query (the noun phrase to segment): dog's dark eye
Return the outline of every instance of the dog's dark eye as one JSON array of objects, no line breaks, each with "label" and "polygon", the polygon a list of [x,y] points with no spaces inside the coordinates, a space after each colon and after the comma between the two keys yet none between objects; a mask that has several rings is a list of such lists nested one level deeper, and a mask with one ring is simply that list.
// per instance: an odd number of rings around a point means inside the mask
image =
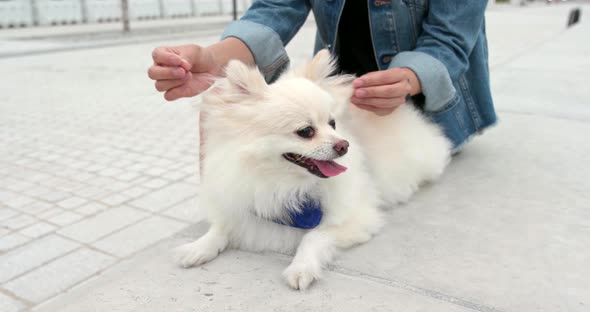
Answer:
[{"label": "dog's dark eye", "polygon": [[329,125],[334,129],[336,128],[336,123],[334,119],[333,119],[329,121]]},{"label": "dog's dark eye", "polygon": [[315,132],[314,128],[310,126],[307,127],[302,129],[301,129],[296,132],[297,135],[303,138],[311,138],[314,136]]}]

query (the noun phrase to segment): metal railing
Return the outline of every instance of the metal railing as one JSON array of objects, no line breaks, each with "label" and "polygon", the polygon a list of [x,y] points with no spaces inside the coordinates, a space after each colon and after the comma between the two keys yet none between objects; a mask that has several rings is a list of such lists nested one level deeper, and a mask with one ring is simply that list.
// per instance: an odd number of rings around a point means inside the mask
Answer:
[{"label": "metal railing", "polygon": [[43,25],[59,25],[110,22],[116,22],[122,20],[125,6],[123,1],[127,2],[128,16],[130,20],[140,20],[219,15],[233,15],[233,6],[235,2],[237,11],[242,12],[251,4],[251,0],[0,0],[0,28],[25,27]]}]

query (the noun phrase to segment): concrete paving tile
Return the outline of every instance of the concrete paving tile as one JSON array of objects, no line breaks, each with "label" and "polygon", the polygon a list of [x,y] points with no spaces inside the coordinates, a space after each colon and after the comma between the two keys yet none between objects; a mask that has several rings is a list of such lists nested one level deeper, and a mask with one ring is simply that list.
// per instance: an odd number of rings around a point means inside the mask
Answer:
[{"label": "concrete paving tile", "polygon": [[[344,254],[337,265],[385,278],[399,279],[416,286],[446,293],[502,310],[521,311],[585,311],[590,297],[590,266],[590,253],[585,246],[590,236],[590,199],[587,195],[590,167],[580,166],[590,153],[590,147],[584,136],[572,136],[572,133],[590,133],[590,125],[558,119],[504,114],[500,125],[472,143],[454,159],[449,169],[440,181],[424,189],[407,205],[394,209],[385,230],[372,241]],[[373,260],[358,261],[370,254]]]},{"label": "concrete paving tile", "polygon": [[148,168],[149,168],[149,165],[144,163],[135,163],[127,168],[128,170],[135,171],[140,172],[138,171],[143,171]]},{"label": "concrete paving tile", "polygon": [[35,215],[38,218],[43,219],[47,219],[59,214],[60,214],[66,211],[66,210],[56,207],[55,207],[47,210],[45,210]]},{"label": "concrete paving tile", "polygon": [[89,199],[94,199],[94,200],[102,198],[106,196],[111,193],[113,193],[111,191],[104,188],[93,186],[88,186],[86,187],[76,191],[75,194],[77,196]]},{"label": "concrete paving tile", "polygon": [[123,191],[121,193],[131,198],[135,199],[149,192],[151,192],[151,189],[139,186],[135,186],[131,188]]},{"label": "concrete paving tile", "polygon": [[56,203],[58,206],[65,209],[69,209],[69,210],[77,208],[88,202],[88,200],[83,198],[77,197],[71,197]]},{"label": "concrete paving tile", "polygon": [[127,182],[124,182],[115,180],[113,182],[103,186],[104,188],[113,192],[120,192],[131,187],[131,184]]},{"label": "concrete paving tile", "polygon": [[144,171],[145,174],[158,177],[162,175],[168,171],[167,169],[155,167],[151,167]]},{"label": "concrete paving tile", "polygon": [[18,179],[14,178],[1,178],[0,181],[0,188],[2,188],[10,190],[14,192],[19,192],[34,186],[32,183]]},{"label": "concrete paving tile", "polygon": [[89,203],[84,205],[74,210],[76,212],[83,215],[92,215],[97,213],[108,209],[109,207],[103,204],[95,202],[91,202]]},{"label": "concrete paving tile", "polygon": [[161,212],[161,214],[194,224],[201,221],[205,219],[206,213],[204,210],[199,208],[198,203],[198,197],[193,197],[168,209]]},{"label": "concrete paving tile", "polygon": [[[85,248],[83,248],[38,268],[24,275],[5,284],[4,287],[15,294],[30,301],[38,303],[67,289],[79,282],[91,276],[114,262],[116,258]],[[38,282],[43,280],[43,284]]]},{"label": "concrete paving tile", "polygon": [[32,215],[37,215],[40,213],[48,210],[55,207],[55,205],[54,204],[42,201],[35,201],[30,204],[22,209],[21,211]]},{"label": "concrete paving tile", "polygon": [[53,202],[53,203],[65,200],[71,197],[71,194],[67,192],[55,190],[48,189],[48,191],[37,195],[38,198],[49,202]]},{"label": "concrete paving tile", "polygon": [[[35,311],[55,311],[66,312],[95,310],[100,311],[190,311],[196,307],[204,311],[367,311],[418,311],[465,312],[473,310],[398,287],[338,273],[327,272],[322,280],[304,293],[291,290],[282,280],[281,272],[289,263],[270,256],[231,251],[203,267],[189,270],[179,268],[170,263],[169,249],[180,242],[176,240],[172,243],[161,244],[141,256],[142,261],[132,261],[111,269],[99,279],[76,288],[60,298],[39,307]],[[255,290],[244,293],[244,289]]]},{"label": "concrete paving tile", "polygon": [[39,221],[35,218],[29,215],[23,214],[21,214],[16,216],[2,221],[1,223],[3,226],[13,230],[21,229],[22,228],[35,223]]},{"label": "concrete paving tile", "polygon": [[82,215],[68,211],[64,211],[64,212],[58,214],[47,219],[47,221],[48,221],[59,226],[65,226],[75,222],[81,219]]},{"label": "concrete paving tile", "polygon": [[200,184],[200,178],[198,174],[199,173],[191,175],[183,181],[193,184],[198,185]]},{"label": "concrete paving tile", "polygon": [[142,221],[114,234],[108,236],[92,244],[97,248],[103,250],[120,257],[126,257],[142,249],[163,239],[171,236],[186,227],[186,223],[175,221],[157,216],[154,216]]},{"label": "concrete paving tile", "polygon": [[1,237],[9,233],[10,232],[12,231],[10,230],[9,229],[4,227],[0,227],[0,237]]},{"label": "concrete paving tile", "polygon": [[12,234],[5,235],[1,237],[0,238],[0,251],[2,251],[3,252],[13,248],[24,244],[30,240],[30,238],[25,236],[18,233],[10,233]]},{"label": "concrete paving tile", "polygon": [[0,283],[5,282],[25,272],[41,265],[46,262],[62,255],[78,247],[78,244],[54,235],[50,235],[40,239],[35,240],[28,244],[15,249],[0,257]]},{"label": "concrete paving tile", "polygon": [[44,195],[49,193],[53,191],[52,189],[43,186],[37,185],[35,187],[28,189],[22,192],[25,195],[32,197],[39,198],[39,195]]},{"label": "concrete paving tile", "polygon": [[100,199],[101,202],[110,206],[117,206],[131,199],[131,198],[125,195],[121,194],[112,194]]},{"label": "concrete paving tile", "polygon": [[166,180],[158,178],[151,178],[153,179],[149,179],[142,183],[141,184],[142,186],[154,189],[160,188],[170,183]]},{"label": "concrete paving tile", "polygon": [[162,175],[162,178],[170,180],[175,181],[181,180],[187,176],[187,174],[181,171],[174,171],[170,170],[168,171]]},{"label": "concrete paving tile", "polygon": [[148,216],[148,213],[129,207],[118,207],[107,210],[89,218],[73,224],[62,229],[58,232],[63,235],[82,242],[89,243],[94,241],[117,230]]},{"label": "concrete paving tile", "polygon": [[45,222],[40,222],[33,225],[27,227],[20,230],[19,233],[28,237],[35,238],[37,238],[53,231],[58,228],[56,226],[49,224]]},{"label": "concrete paving tile", "polygon": [[[545,71],[539,68],[506,68],[494,73],[492,82],[497,93],[495,97],[497,109],[503,112],[513,112],[526,114],[550,116],[581,121],[590,121],[590,108],[587,104],[590,93],[590,88],[571,88],[580,79],[578,75],[569,71]],[[540,84],[548,80],[552,81],[551,92],[537,92]],[[512,81],[519,81],[519,88],[514,88]]]},{"label": "concrete paving tile", "polygon": [[103,176],[112,177],[119,175],[125,172],[125,171],[119,168],[112,167],[108,167],[98,172],[98,174]]},{"label": "concrete paving tile", "polygon": [[34,201],[34,199],[28,196],[24,196],[16,193],[12,193],[12,194],[1,199],[2,203],[9,207],[11,207],[15,209],[19,209],[26,206]]},{"label": "concrete paving tile", "polygon": [[20,311],[26,307],[23,303],[5,295],[1,292],[0,293],[0,307],[2,307],[2,311],[5,312],[16,312]]},{"label": "concrete paving tile", "polygon": [[123,173],[116,176],[117,179],[128,182],[133,180],[139,177],[140,175],[139,173],[126,171],[126,172]]},{"label": "concrete paving tile", "polygon": [[20,213],[19,212],[13,209],[8,208],[4,208],[0,207],[0,221],[8,219],[13,217]]},{"label": "concrete paving tile", "polygon": [[129,203],[132,206],[153,211],[160,211],[167,208],[195,195],[197,192],[197,188],[191,184],[181,183],[175,183],[159,190],[153,192]]}]

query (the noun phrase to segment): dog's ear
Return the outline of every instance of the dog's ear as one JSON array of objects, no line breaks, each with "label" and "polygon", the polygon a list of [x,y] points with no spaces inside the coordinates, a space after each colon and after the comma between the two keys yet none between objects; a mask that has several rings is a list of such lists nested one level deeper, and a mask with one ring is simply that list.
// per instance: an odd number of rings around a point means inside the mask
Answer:
[{"label": "dog's ear", "polygon": [[295,76],[309,79],[334,96],[337,101],[340,105],[335,108],[335,113],[338,114],[344,110],[348,105],[353,92],[352,81],[356,78],[352,75],[340,74],[337,73],[337,66],[336,59],[332,56],[328,50],[324,49],[319,51],[314,57],[311,62],[301,67],[295,71]]},{"label": "dog's ear", "polygon": [[225,72],[228,84],[227,86],[234,92],[238,92],[242,95],[261,96],[268,86],[258,68],[249,66],[237,60],[232,60],[226,65]]},{"label": "dog's ear", "polygon": [[335,73],[337,68],[335,60],[327,49],[323,49],[318,52],[314,57],[311,62],[306,64],[299,68],[295,71],[295,75],[301,77],[308,79],[315,82],[323,80],[329,77],[334,73]]},{"label": "dog's ear", "polygon": [[[207,110],[225,106],[220,104],[238,103],[250,99],[262,98],[268,87],[262,75],[256,67],[252,67],[236,60],[231,60],[225,68],[225,77],[219,77],[215,82],[209,91],[203,94],[203,100],[201,105],[201,109]],[[254,101],[246,101],[251,104]]]}]

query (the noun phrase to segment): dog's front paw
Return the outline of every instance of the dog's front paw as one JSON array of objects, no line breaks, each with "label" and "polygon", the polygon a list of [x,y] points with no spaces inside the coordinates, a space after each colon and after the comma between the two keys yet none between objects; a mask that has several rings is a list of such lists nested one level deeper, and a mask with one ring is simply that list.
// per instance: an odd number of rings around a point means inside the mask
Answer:
[{"label": "dog's front paw", "polygon": [[298,263],[293,262],[287,267],[283,273],[283,275],[289,285],[293,288],[299,290],[305,290],[312,282],[320,277],[321,269],[318,265],[313,264],[304,262]]},{"label": "dog's front paw", "polygon": [[173,254],[174,259],[177,264],[185,268],[193,266],[198,266],[207,262],[215,258],[219,254],[219,250],[214,246],[209,246],[204,242],[198,239],[198,241],[182,245],[174,249]]}]

